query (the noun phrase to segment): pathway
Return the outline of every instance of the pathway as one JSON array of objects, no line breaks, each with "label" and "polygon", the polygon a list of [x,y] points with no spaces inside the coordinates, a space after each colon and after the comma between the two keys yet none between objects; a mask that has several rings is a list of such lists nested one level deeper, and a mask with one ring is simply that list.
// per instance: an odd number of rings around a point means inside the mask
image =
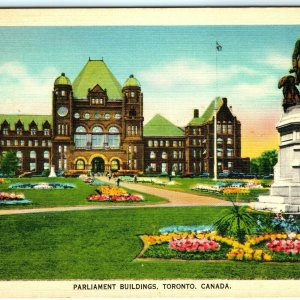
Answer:
[{"label": "pathway", "polygon": [[[14,209],[0,210],[0,215],[24,214],[33,213],[55,212],[68,211],[98,210],[101,209],[119,209],[124,208],[128,209],[132,208],[159,207],[180,207],[203,206],[230,206],[231,204],[227,201],[211,197],[192,194],[188,193],[169,190],[151,186],[133,183],[129,183],[121,182],[120,186],[126,188],[135,190],[139,192],[146,193],[161,197],[166,199],[170,202],[165,203],[151,204],[144,204],[122,205],[94,205],[63,207],[47,207],[43,208],[23,209]],[[113,180],[109,181],[106,177],[99,177],[98,179],[102,181],[113,183]]]}]

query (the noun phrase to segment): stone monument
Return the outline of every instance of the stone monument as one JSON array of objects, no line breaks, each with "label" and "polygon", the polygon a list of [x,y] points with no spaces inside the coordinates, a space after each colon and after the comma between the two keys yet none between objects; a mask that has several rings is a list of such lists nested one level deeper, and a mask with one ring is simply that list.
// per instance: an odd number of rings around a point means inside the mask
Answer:
[{"label": "stone monument", "polygon": [[300,101],[299,92],[296,86],[300,80],[300,66],[299,62],[300,56],[300,39],[296,43],[294,52],[292,57],[293,69],[290,70],[290,73],[295,73],[295,77],[291,75],[282,77],[279,82],[278,87],[283,89],[283,102],[282,106],[284,111],[276,127],[280,135],[280,141],[278,157],[278,161],[274,169],[274,182],[271,187],[269,196],[259,196],[259,201],[250,203],[253,209],[260,210],[268,210],[277,213],[281,212],[286,213],[300,213]]}]

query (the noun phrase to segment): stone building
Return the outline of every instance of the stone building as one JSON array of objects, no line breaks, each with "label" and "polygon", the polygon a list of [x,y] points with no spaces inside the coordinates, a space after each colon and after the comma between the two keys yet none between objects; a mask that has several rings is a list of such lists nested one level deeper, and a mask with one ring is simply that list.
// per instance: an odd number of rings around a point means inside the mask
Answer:
[{"label": "stone building", "polygon": [[[19,159],[19,173],[30,171],[38,174],[54,165],[56,171],[65,171],[70,170],[99,172],[125,170],[133,170],[141,172],[168,173],[173,172],[198,174],[204,172],[212,173],[213,163],[213,103],[209,106],[202,116],[195,110],[194,117],[184,129],[173,124],[161,115],[157,115],[144,126],[143,107],[143,95],[139,81],[131,74],[122,87],[103,60],[89,60],[73,82],[63,73],[54,82],[52,97],[52,115],[45,116],[37,115],[0,115],[0,152],[14,151]],[[227,99],[218,99],[218,111],[217,115],[218,125],[218,171],[230,170],[242,172],[249,172],[249,159],[241,159],[241,127],[239,122],[227,106]]]}]

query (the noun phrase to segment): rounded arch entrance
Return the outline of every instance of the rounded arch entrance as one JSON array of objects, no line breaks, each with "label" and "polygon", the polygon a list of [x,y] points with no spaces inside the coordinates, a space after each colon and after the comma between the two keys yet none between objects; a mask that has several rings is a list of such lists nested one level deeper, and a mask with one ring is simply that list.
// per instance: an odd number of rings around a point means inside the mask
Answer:
[{"label": "rounded arch entrance", "polygon": [[98,154],[94,154],[96,155],[92,155],[89,160],[89,164],[92,172],[95,173],[101,173],[105,171],[106,170],[106,166],[108,162],[106,157],[104,155]]}]

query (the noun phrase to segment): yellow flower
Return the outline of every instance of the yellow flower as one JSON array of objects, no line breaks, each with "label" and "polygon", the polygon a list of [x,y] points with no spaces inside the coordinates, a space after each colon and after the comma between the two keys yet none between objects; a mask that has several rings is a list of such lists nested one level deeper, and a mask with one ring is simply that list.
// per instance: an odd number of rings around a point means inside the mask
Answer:
[{"label": "yellow flower", "polygon": [[272,260],[272,256],[270,254],[264,253],[263,256],[263,260],[266,261],[271,261]]}]

